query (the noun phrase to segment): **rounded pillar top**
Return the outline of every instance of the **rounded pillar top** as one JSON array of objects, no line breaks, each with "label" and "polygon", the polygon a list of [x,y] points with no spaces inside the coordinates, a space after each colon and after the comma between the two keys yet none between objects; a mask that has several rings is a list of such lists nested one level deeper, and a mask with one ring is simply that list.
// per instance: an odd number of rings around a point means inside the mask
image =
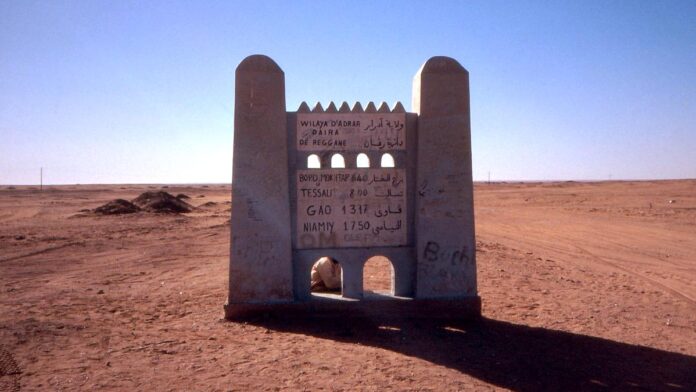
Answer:
[{"label": "rounded pillar top", "polygon": [[454,74],[461,73],[468,74],[468,71],[458,62],[454,59],[446,56],[435,56],[427,60],[422,66],[418,72],[418,74]]},{"label": "rounded pillar top", "polygon": [[255,72],[278,73],[283,73],[282,69],[278,65],[275,61],[266,55],[257,54],[246,57],[237,67],[237,72]]}]

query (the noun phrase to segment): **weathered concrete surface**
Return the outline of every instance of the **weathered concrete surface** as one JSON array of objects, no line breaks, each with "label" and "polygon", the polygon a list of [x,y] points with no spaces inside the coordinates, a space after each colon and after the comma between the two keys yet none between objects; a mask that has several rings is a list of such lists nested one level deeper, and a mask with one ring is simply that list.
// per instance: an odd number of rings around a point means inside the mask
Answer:
[{"label": "weathered concrete surface", "polygon": [[284,73],[271,58],[260,55],[247,56],[236,69],[234,142],[229,293],[228,301],[233,307],[235,303],[293,301],[293,287],[291,245],[291,230],[288,181],[287,136]]},{"label": "weathered concrete surface", "polygon": [[413,84],[413,110],[418,113],[418,153],[416,211],[416,251],[417,257],[416,298],[463,296],[476,296],[476,272],[470,126],[469,74],[456,60],[446,57],[433,57],[424,64],[415,76]]}]

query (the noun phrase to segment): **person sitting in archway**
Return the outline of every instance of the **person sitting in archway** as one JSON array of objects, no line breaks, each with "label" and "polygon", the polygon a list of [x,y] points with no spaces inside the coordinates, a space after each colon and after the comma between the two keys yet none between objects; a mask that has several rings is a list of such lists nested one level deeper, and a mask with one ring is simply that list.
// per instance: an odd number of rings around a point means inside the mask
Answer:
[{"label": "person sitting in archway", "polygon": [[326,291],[340,291],[341,285],[341,267],[336,259],[329,257],[322,257],[312,266],[311,273],[311,291],[319,292]]}]

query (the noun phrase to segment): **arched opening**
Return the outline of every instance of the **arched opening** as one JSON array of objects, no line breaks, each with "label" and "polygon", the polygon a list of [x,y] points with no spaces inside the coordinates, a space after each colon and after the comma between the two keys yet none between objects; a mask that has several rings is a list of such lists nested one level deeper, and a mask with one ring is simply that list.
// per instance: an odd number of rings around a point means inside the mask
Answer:
[{"label": "arched opening", "polygon": [[369,158],[366,154],[362,153],[360,153],[357,157],[356,162],[356,166],[359,168],[369,168],[370,166],[370,162]]},{"label": "arched opening", "polygon": [[321,163],[318,155],[314,154],[312,154],[307,157],[307,168],[310,169],[320,169],[321,167]]},{"label": "arched opening", "polygon": [[345,168],[345,162],[344,158],[341,154],[337,153],[331,157],[331,168]]},{"label": "arched opening", "polygon": [[394,295],[394,269],[390,260],[383,256],[375,256],[368,259],[365,263],[363,269],[363,290],[365,296],[376,295]]},{"label": "arched opening", "polygon": [[381,167],[386,168],[391,168],[395,167],[395,162],[393,156],[389,153],[384,153],[381,158]]},{"label": "arched opening", "polygon": [[342,287],[342,270],[337,259],[325,256],[318,259],[313,265],[310,272],[310,290],[312,293],[331,294],[340,295]]}]

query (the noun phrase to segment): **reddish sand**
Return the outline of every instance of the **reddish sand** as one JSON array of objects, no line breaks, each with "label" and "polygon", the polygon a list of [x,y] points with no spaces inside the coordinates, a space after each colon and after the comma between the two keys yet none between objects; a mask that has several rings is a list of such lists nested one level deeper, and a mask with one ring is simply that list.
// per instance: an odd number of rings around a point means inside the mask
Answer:
[{"label": "reddish sand", "polygon": [[[648,182],[477,184],[475,192],[479,291],[483,301],[483,318],[476,322],[439,324],[425,320],[288,322],[280,319],[238,323],[221,320],[226,294],[229,235],[229,186],[167,187],[171,194],[185,193],[194,207],[213,202],[189,214],[173,215],[144,212],[106,217],[81,212],[117,198],[132,200],[149,186],[70,186],[39,189],[0,187],[0,390],[478,390],[505,389],[529,391],[546,390],[631,389],[678,391],[696,390],[696,180]],[[366,287],[377,291],[389,289],[389,265],[377,259],[365,268]]]}]

